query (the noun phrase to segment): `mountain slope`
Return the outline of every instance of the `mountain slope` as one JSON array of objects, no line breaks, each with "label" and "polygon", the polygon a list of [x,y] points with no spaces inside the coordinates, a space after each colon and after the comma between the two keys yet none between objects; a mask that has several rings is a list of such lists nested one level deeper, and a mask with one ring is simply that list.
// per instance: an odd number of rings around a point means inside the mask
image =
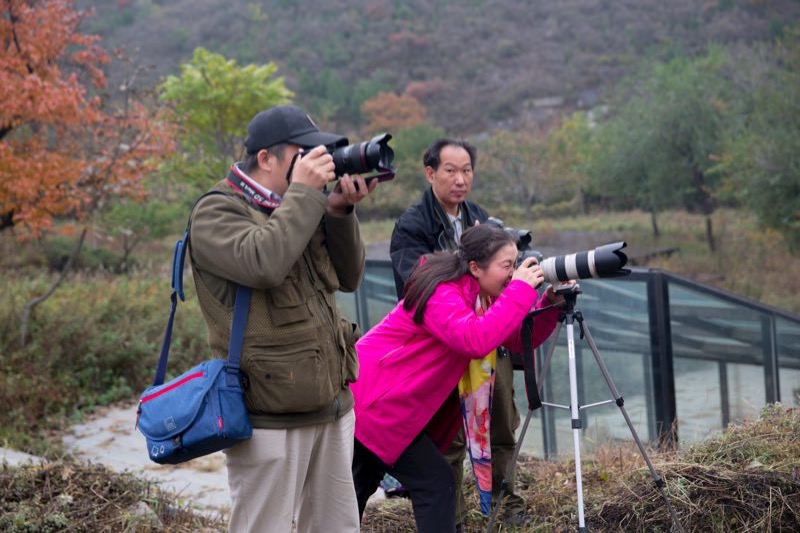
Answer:
[{"label": "mountain slope", "polygon": [[566,0],[562,1],[472,0],[467,1],[379,0],[254,1],[238,0],[123,0],[109,2],[83,0],[78,6],[94,6],[97,15],[86,20],[85,29],[102,35],[107,47],[119,46],[143,64],[152,65],[151,81],[176,71],[198,45],[245,63],[275,61],[297,101],[324,119],[350,127],[360,126],[359,104],[380,90],[409,91],[426,105],[435,124],[460,133],[478,132],[499,122],[534,117],[547,105],[589,106],[647,53],[665,55],[672,51],[699,52],[710,42],[747,43],[774,38],[800,17],[800,3],[792,0],[726,0],[699,2],[695,0]]}]

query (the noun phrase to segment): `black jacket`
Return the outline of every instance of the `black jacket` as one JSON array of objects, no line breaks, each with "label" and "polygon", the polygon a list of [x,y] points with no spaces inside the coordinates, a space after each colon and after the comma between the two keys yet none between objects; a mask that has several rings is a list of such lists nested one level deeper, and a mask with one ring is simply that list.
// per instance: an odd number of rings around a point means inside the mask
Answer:
[{"label": "black jacket", "polygon": [[[420,202],[408,208],[398,219],[392,234],[390,246],[390,253],[398,298],[402,298],[404,284],[422,255],[436,251],[455,249],[457,245],[454,236],[454,230],[444,210],[434,196],[430,187],[424,192]],[[467,200],[461,204],[462,228],[465,230],[474,225],[476,220],[482,223],[488,218],[488,214],[479,205]]]}]

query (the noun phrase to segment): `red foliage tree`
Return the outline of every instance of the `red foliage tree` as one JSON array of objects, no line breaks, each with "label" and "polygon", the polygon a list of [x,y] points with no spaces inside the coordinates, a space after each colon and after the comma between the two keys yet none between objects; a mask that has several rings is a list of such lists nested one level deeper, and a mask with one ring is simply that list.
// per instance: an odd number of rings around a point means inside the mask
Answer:
[{"label": "red foliage tree", "polygon": [[142,179],[158,159],[153,156],[170,150],[165,129],[158,126],[151,112],[126,89],[115,99],[116,105],[105,104],[99,92],[107,84],[102,68],[111,58],[98,45],[99,37],[80,34],[77,27],[85,13],[76,11],[71,0],[2,0],[0,7],[0,107],[0,230],[13,226],[21,228],[20,237],[40,234],[51,227],[55,217],[81,218],[92,212],[110,196],[140,195]]},{"label": "red foliage tree", "polygon": [[370,134],[380,131],[394,130],[413,127],[425,121],[427,114],[426,108],[414,97],[406,94],[400,95],[389,92],[382,92],[362,104],[361,110],[368,122],[364,129],[366,134]]},{"label": "red foliage tree", "polygon": [[[0,230],[19,227],[18,238],[39,235],[50,228],[56,218],[83,219],[101,208],[109,198],[126,196],[143,197],[143,180],[173,147],[169,131],[137,97],[127,80],[113,100],[104,101],[99,92],[107,83],[101,67],[111,59],[97,44],[99,37],[80,34],[77,27],[85,13],[75,11],[72,0],[0,0],[0,122]],[[26,344],[28,320],[34,309],[51,295],[63,281],[82,245],[88,228],[84,226],[69,259],[57,278],[45,293],[34,297],[23,308],[20,323],[20,344]]]}]

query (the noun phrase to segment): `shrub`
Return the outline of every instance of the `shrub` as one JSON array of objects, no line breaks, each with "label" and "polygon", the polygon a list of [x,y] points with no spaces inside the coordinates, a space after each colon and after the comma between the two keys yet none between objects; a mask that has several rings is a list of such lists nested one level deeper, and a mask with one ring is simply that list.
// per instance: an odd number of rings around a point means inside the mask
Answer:
[{"label": "shrub", "polygon": [[[99,274],[73,277],[35,310],[30,322],[30,343],[23,348],[18,348],[17,327],[24,303],[43,291],[48,283],[44,275],[23,278],[8,274],[0,279],[0,292],[6,295],[6,304],[0,310],[0,341],[5,367],[0,390],[0,438],[32,453],[42,453],[48,444],[39,440],[40,432],[58,427],[63,421],[95,407],[130,398],[148,386],[152,381],[169,310],[169,286],[166,279],[139,274],[129,277],[113,277]],[[189,282],[186,302],[180,302],[175,324],[168,375],[176,375],[208,356],[205,327]]]}]

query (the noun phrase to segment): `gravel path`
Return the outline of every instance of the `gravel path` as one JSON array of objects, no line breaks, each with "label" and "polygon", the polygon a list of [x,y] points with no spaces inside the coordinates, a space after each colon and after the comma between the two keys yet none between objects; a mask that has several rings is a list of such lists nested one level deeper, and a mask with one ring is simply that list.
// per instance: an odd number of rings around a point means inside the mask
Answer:
[{"label": "gravel path", "polygon": [[166,489],[174,492],[198,510],[211,513],[226,513],[230,502],[224,454],[219,452],[179,465],[159,465],[151,461],[146,451],[144,437],[134,429],[136,414],[136,403],[102,409],[89,420],[72,428],[63,438],[65,448],[80,459],[104,465],[118,472],[128,471],[157,482]]}]

